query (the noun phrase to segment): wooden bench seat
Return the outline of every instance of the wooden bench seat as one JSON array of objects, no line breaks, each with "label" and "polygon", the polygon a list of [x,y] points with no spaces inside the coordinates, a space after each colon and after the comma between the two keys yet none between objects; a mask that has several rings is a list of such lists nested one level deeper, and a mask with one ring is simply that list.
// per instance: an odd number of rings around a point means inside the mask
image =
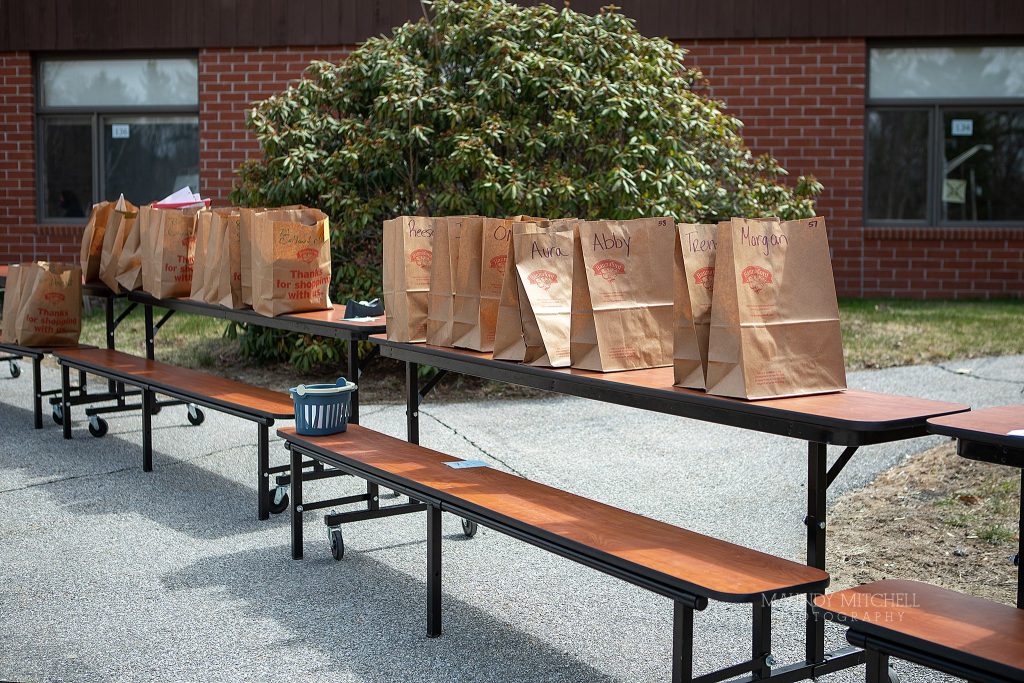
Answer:
[{"label": "wooden bench seat", "polygon": [[888,681],[888,658],[896,657],[972,681],[1017,682],[1024,680],[1024,610],[915,581],[884,580],[814,598],[815,609],[828,619],[849,625],[848,640],[854,645],[865,648],[868,655],[867,682]]},{"label": "wooden bench seat", "polygon": [[[152,418],[156,393],[255,422],[258,427],[257,441],[258,519],[267,519],[271,510],[270,497],[270,476],[276,472],[284,472],[288,467],[270,468],[269,463],[269,428],[276,419],[294,419],[294,403],[288,395],[236,381],[108,349],[60,349],[53,352],[62,368],[62,384],[68,385],[68,369],[73,368],[139,388],[142,392],[143,440],[143,471],[152,471]],[[71,439],[71,423],[68,406],[64,406],[64,436]],[[276,512],[282,512],[287,507],[287,499],[279,497]],[[201,423],[190,412],[190,422]]]},{"label": "wooden bench seat", "polygon": [[[459,459],[351,424],[345,433],[321,437],[298,436],[292,428],[278,430],[292,451],[293,557],[301,557],[302,512],[314,509],[301,498],[301,456],[306,455],[375,483],[406,493],[428,512],[428,563],[435,552],[434,569],[428,569],[428,636],[440,634],[440,511],[456,514],[673,599],[676,607],[675,680],[689,680],[692,675],[692,615],[713,600],[754,605],[753,659],[736,666],[736,676],[745,671],[766,672],[770,646],[770,603],[777,598],[821,592],[830,580],[824,571],[729,543],[487,467],[456,469],[443,464]],[[375,516],[363,511],[351,514],[353,520]]]}]

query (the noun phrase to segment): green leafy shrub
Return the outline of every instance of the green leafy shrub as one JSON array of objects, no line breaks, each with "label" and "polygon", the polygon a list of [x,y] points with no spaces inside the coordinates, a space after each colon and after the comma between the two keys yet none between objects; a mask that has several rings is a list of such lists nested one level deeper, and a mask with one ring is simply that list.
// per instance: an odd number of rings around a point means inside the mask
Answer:
[{"label": "green leafy shrub", "polygon": [[[396,28],[392,36],[370,39],[339,64],[313,62],[302,79],[280,95],[255,103],[246,120],[260,142],[264,158],[243,164],[233,200],[246,206],[304,203],[324,210],[332,219],[334,294],[340,300],[381,294],[381,222],[400,214],[443,215],[474,213],[496,216],[520,214],[616,219],[665,214],[686,222],[706,222],[734,216],[776,215],[785,219],[813,216],[813,198],[822,188],[813,178],[799,178],[791,189],[779,181],[786,173],[771,156],[754,157],[741,141],[741,122],[725,113],[720,104],[694,92],[704,76],[684,65],[685,50],[668,41],[641,36],[629,18],[608,9],[594,16],[548,6],[522,7],[503,0],[436,0],[421,20]],[[258,355],[297,360],[293,346],[249,341],[245,348]]]}]

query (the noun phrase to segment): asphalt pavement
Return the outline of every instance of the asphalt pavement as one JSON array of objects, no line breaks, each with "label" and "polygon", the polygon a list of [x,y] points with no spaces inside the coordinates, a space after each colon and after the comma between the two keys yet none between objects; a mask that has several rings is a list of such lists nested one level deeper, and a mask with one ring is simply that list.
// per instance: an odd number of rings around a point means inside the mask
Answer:
[{"label": "asphalt pavement", "polygon": [[[483,528],[474,540],[463,539],[459,519],[444,517],[444,635],[430,640],[425,635],[425,520],[421,514],[351,524],[345,528],[346,557],[338,563],[330,555],[321,516],[307,515],[304,561],[289,559],[287,514],[256,521],[255,425],[210,411],[203,426],[190,426],[181,407],[167,408],[154,418],[155,469],[142,473],[139,414],[110,417],[110,433],[100,440],[89,435],[80,410],[75,413],[74,440],[66,442],[48,415],[43,430],[32,430],[29,372],[10,380],[0,364],[0,679],[7,681],[666,681],[670,676],[671,604],[665,599]],[[806,445],[793,440],[568,397],[469,403],[425,402],[421,415],[421,443],[464,458],[478,458],[532,479],[710,535],[798,561],[803,557]],[[849,386],[984,406],[1024,402],[1024,355],[852,373]],[[749,657],[749,607],[714,604],[696,617],[697,673]],[[830,498],[870,483],[876,474],[941,441],[932,437],[861,449],[830,491]],[[802,658],[803,604],[790,598],[774,609],[774,645],[780,665]],[[404,406],[363,405],[363,425],[404,438]],[[347,477],[308,485],[306,497],[359,492],[361,484]],[[904,681],[952,680],[898,663]],[[863,680],[859,669],[825,678],[839,683]],[[285,463],[285,452],[275,435],[271,445],[272,462]],[[844,644],[840,628],[829,627],[830,647]],[[44,369],[44,383],[57,386],[58,372]]]}]

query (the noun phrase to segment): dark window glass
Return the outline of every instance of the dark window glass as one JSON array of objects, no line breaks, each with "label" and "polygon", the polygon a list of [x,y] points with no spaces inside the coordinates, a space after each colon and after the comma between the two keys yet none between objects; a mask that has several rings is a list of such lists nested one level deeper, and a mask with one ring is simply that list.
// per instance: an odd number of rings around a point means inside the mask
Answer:
[{"label": "dark window glass", "polygon": [[948,110],[943,112],[944,163],[941,186],[942,219],[949,221],[1019,221],[1024,219],[1024,111],[1002,110]]},{"label": "dark window glass", "polygon": [[88,215],[93,202],[92,153],[92,126],[90,118],[77,118],[49,117],[40,120],[42,196],[43,220],[58,218],[82,218]]},{"label": "dark window glass", "polygon": [[119,116],[103,119],[103,148],[105,152],[105,178],[104,187],[105,199],[112,201],[122,192],[132,203],[141,204],[158,200],[187,185],[197,192],[199,181],[199,145],[198,118],[194,116]]},{"label": "dark window glass", "polygon": [[867,123],[868,186],[867,213],[869,220],[925,220],[927,216],[929,114],[928,110],[876,110],[868,112]]}]

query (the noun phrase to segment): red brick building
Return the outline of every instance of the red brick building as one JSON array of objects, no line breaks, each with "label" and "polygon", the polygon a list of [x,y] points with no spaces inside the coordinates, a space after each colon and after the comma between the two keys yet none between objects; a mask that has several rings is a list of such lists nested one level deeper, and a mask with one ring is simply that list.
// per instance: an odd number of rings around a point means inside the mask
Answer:
[{"label": "red brick building", "polygon": [[[1024,4],[1018,0],[898,0],[853,2],[796,0],[618,0],[645,34],[667,36],[690,49],[689,63],[705,72],[708,92],[745,123],[745,140],[754,151],[772,153],[793,175],[814,174],[826,187],[817,205],[829,224],[840,295],[951,298],[1024,297]],[[175,0],[73,0],[8,0],[0,7],[0,119],[0,263],[35,257],[70,259],[76,255],[87,206],[124,188],[134,201],[152,201],[187,181],[219,204],[226,204],[238,163],[259,153],[254,139],[243,127],[248,103],[279,92],[313,59],[340,60],[359,42],[423,13],[417,0]],[[591,13],[607,0],[574,0],[572,8]],[[160,178],[142,170],[158,166],[167,170]]]}]

